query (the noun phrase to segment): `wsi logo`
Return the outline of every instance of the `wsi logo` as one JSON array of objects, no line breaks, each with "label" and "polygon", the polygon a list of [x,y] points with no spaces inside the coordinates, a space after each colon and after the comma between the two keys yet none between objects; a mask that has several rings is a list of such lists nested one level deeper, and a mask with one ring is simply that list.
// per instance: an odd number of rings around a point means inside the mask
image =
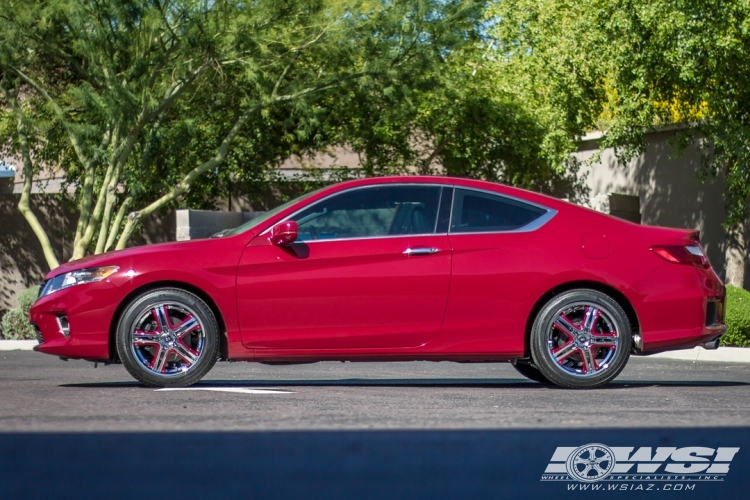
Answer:
[{"label": "wsi logo", "polygon": [[578,447],[557,447],[542,476],[542,481],[576,481],[580,482],[615,481],[722,481],[729,470],[730,464],[740,448],[674,447],[639,447],[610,447],[603,444],[594,443]]}]

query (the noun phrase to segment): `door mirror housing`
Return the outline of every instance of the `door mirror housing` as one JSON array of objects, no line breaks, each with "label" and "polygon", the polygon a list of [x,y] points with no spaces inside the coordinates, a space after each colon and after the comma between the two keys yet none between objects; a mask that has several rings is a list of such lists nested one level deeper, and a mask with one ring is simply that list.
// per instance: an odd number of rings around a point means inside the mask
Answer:
[{"label": "door mirror housing", "polygon": [[282,222],[272,227],[270,240],[272,244],[279,246],[290,244],[297,240],[298,234],[298,225],[296,221],[285,221],[287,222]]}]

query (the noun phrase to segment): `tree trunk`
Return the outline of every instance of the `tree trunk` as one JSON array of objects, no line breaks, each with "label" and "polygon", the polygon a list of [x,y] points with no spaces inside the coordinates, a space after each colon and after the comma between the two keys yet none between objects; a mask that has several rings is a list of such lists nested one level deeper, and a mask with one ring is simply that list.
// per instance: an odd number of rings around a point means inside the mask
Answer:
[{"label": "tree trunk", "polygon": [[17,94],[12,94],[4,88],[2,88],[3,95],[10,103],[16,118],[18,140],[20,149],[22,154],[24,182],[19,202],[17,207],[27,222],[40,243],[46,261],[50,269],[58,268],[59,262],[56,257],[50,240],[44,228],[30,207],[30,195],[32,190],[33,180],[33,166],[23,114],[17,100]]},{"label": "tree trunk", "polygon": [[725,260],[726,274],[725,284],[742,288],[744,285],[746,252],[744,224],[740,224],[739,226],[727,231]]}]

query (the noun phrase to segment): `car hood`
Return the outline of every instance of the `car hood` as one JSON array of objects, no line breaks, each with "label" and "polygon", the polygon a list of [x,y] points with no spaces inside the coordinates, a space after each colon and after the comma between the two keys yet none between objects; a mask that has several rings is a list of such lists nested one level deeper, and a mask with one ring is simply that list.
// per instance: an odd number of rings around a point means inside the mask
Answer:
[{"label": "car hood", "polygon": [[63,263],[46,274],[45,279],[50,279],[63,273],[82,269],[102,266],[116,264],[126,258],[129,259],[136,258],[142,255],[151,254],[163,251],[179,251],[188,250],[192,247],[206,241],[207,240],[193,240],[189,241],[172,242],[140,246],[88,256],[75,260]]}]

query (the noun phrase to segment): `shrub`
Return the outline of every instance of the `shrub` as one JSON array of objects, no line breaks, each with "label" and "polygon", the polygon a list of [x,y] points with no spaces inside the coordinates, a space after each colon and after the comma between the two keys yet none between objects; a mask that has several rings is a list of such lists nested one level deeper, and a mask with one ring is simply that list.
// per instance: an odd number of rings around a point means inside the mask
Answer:
[{"label": "shrub", "polygon": [[726,310],[725,321],[728,327],[728,331],[723,337],[721,343],[723,345],[745,347],[750,347],[750,292],[743,289],[731,286],[727,286]]},{"label": "shrub", "polygon": [[38,285],[21,292],[18,297],[19,307],[8,312],[2,317],[2,334],[5,339],[22,340],[29,340],[36,339],[36,333],[29,321],[29,310],[37,298],[39,290]]}]

